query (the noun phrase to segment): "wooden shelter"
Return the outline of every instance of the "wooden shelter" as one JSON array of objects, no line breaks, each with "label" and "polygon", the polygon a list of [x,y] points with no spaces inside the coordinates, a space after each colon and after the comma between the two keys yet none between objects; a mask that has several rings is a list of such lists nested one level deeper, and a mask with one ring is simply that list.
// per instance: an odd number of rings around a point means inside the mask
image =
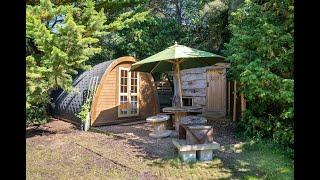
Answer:
[{"label": "wooden shelter", "polygon": [[226,69],[229,65],[225,63],[218,63],[217,65],[204,67],[200,68],[194,68],[181,71],[182,90],[183,100],[183,106],[201,106],[204,112],[218,112],[222,113],[226,116],[227,108],[227,86]]},{"label": "wooden shelter", "polygon": [[114,60],[108,61],[95,65],[91,70],[83,72],[75,78],[73,85],[75,90],[70,93],[63,91],[56,94],[54,98],[54,102],[55,106],[53,112],[54,117],[60,118],[60,119],[72,122],[79,125],[81,121],[76,115],[81,109],[88,95],[88,90],[92,87],[96,88],[91,107],[91,114],[90,121],[92,126],[106,125],[138,120],[154,115],[159,112],[159,106],[156,88],[151,74],[139,72],[130,72],[129,70],[132,64],[136,62],[134,58],[129,56],[125,56]]},{"label": "wooden shelter", "polygon": [[228,63],[217,63],[216,65],[199,68],[195,68],[181,71],[183,102],[184,106],[199,106],[203,107],[203,112],[217,112],[229,116],[231,120],[235,121],[239,119],[242,113],[242,112],[246,110],[247,103],[243,94],[239,94],[237,91],[239,84],[234,81],[229,81],[226,76],[226,72],[229,65]]},{"label": "wooden shelter", "polygon": [[[217,112],[229,116],[231,120],[235,121],[239,119],[242,113],[246,109],[247,103],[243,94],[239,94],[237,91],[239,84],[236,82],[228,80],[226,76],[226,71],[230,64],[224,63],[218,63],[213,66],[209,66],[198,68],[187,69],[181,71],[182,91],[182,98],[184,106],[198,106],[202,107],[204,113],[209,112]],[[173,91],[168,81],[165,80],[157,82],[157,86],[159,98],[159,102],[161,107],[166,107],[171,106],[172,101]]]}]

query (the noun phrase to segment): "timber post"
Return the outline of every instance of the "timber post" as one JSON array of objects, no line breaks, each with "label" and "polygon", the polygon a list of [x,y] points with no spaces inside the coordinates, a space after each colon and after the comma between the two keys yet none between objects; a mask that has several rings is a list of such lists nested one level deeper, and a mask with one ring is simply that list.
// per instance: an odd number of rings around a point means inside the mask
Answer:
[{"label": "timber post", "polygon": [[234,98],[233,103],[233,121],[236,121],[236,101],[237,97],[236,92],[236,79],[234,82],[234,87],[233,94],[234,96],[233,100]]},{"label": "timber post", "polygon": [[174,98],[175,104],[178,107],[182,107],[183,103],[182,102],[182,95],[181,80],[180,69],[180,65],[181,61],[175,61],[174,66],[174,72],[175,78],[176,80],[174,81],[175,85],[175,87],[176,87],[178,88],[173,91],[175,91],[174,96],[175,94],[175,100]]},{"label": "timber post", "polygon": [[241,93],[241,112],[243,113],[246,109],[246,101],[244,97],[244,95],[245,94]]}]

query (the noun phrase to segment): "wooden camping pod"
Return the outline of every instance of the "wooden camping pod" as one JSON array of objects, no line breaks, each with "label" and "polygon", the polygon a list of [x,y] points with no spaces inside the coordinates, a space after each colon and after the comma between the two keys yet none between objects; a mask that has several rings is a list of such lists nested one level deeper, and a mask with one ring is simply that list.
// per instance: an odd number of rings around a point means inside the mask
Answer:
[{"label": "wooden camping pod", "polygon": [[104,62],[94,66],[91,70],[82,73],[76,77],[73,83],[75,92],[68,93],[63,91],[54,99],[55,107],[53,113],[54,117],[60,118],[60,119],[72,122],[76,124],[80,124],[80,120],[76,115],[81,109],[81,107],[87,96],[88,90],[95,78],[96,82],[96,90],[92,100],[90,121],[92,126],[96,126],[120,123],[144,119],[159,112],[159,105],[157,96],[157,92],[153,78],[150,73],[134,72],[130,72],[129,70],[132,64],[136,62],[134,58],[129,56],[125,56],[114,60]]}]

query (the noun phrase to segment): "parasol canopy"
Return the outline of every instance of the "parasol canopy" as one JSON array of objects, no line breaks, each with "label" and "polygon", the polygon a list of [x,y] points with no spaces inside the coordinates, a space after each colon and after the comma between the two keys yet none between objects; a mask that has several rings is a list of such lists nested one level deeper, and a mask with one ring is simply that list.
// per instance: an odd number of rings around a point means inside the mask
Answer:
[{"label": "parasol canopy", "polygon": [[224,62],[224,57],[208,52],[188,47],[183,45],[180,45],[176,44],[162,51],[147,58],[137,62],[133,64],[130,71],[136,71],[152,73],[159,72],[173,71],[175,63],[172,62],[178,60],[183,62],[180,65],[180,70],[200,67],[209,66],[213,65],[219,62]]},{"label": "parasol canopy", "polygon": [[174,89],[178,88],[178,93],[174,99],[177,99],[176,105],[179,107],[182,107],[182,94],[181,83],[180,70],[194,68],[209,66],[213,65],[220,62],[224,62],[224,57],[208,52],[199,50],[175,43],[175,45],[171,46],[164,50],[147,58],[137,62],[132,65],[130,71],[135,71],[146,72],[150,73],[161,72],[174,71],[175,78],[177,79],[177,86],[176,83]]}]

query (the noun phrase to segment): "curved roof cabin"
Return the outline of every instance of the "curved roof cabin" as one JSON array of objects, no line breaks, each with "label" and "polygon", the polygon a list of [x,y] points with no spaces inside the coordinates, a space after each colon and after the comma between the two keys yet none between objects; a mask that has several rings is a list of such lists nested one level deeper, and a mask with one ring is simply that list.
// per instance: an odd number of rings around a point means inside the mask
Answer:
[{"label": "curved roof cabin", "polygon": [[74,91],[70,93],[63,91],[54,97],[54,103],[53,116],[60,119],[80,125],[81,120],[75,115],[80,111],[82,106],[87,98],[90,87],[94,87],[96,88],[91,107],[91,125],[95,126],[113,124],[132,121],[145,118],[153,115],[159,112],[159,105],[156,88],[151,74],[139,72],[128,72],[131,66],[135,61],[134,57],[126,56],[114,60],[108,61],[95,65],[91,70],[83,72],[76,77],[73,82]]}]

